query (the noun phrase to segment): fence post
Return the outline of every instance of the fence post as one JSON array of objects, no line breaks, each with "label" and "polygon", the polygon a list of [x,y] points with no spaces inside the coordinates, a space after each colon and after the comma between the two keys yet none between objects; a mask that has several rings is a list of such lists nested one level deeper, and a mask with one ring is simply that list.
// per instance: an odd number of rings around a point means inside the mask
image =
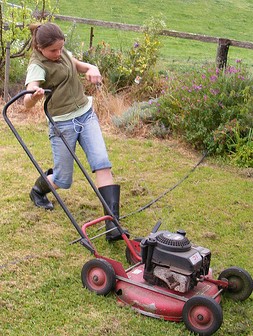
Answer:
[{"label": "fence post", "polygon": [[219,38],[218,43],[217,53],[216,58],[216,64],[219,69],[223,69],[227,64],[227,59],[230,43],[231,45],[231,41],[229,39]]},{"label": "fence post", "polygon": [[94,33],[93,35],[94,28],[92,26],[90,29],[90,43],[89,47],[92,48],[93,42]]},{"label": "fence post", "polygon": [[8,93],[9,84],[9,80],[10,62],[10,42],[7,42],[6,47],[5,64],[5,71],[4,88],[4,101],[6,102],[8,101],[9,91]]}]

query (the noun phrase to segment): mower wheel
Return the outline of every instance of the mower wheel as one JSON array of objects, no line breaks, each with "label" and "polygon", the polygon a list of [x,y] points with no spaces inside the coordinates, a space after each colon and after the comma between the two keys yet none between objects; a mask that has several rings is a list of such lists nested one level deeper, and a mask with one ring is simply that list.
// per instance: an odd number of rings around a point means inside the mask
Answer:
[{"label": "mower wheel", "polygon": [[105,260],[99,258],[90,260],[86,263],[84,265],[81,272],[81,277],[83,286],[93,292],[99,295],[106,295],[115,288],[116,282],[116,277],[115,272],[111,264]]},{"label": "mower wheel", "polygon": [[[139,261],[131,252],[128,246],[127,245],[125,253],[127,262],[131,265],[134,265],[138,263]],[[143,237],[137,237],[130,241],[132,245],[135,250],[137,255],[140,256],[141,251],[140,246],[140,242],[142,241]]]},{"label": "mower wheel", "polygon": [[220,327],[223,321],[223,314],[222,310],[220,306],[213,298],[205,296],[198,295],[189,299],[185,304],[182,312],[183,320],[187,329],[199,335],[206,336],[211,335],[217,331]]},{"label": "mower wheel", "polygon": [[226,295],[232,299],[236,301],[243,301],[247,299],[251,294],[253,290],[253,280],[250,274],[245,270],[241,268],[237,267],[231,267],[221,272],[218,278],[220,280],[224,280],[224,279],[228,281],[228,287],[225,291]]}]

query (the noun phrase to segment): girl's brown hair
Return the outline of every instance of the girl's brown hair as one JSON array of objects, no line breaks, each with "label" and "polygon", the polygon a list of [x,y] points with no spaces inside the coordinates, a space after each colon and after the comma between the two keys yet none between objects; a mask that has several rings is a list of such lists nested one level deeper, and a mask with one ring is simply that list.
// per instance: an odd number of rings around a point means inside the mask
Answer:
[{"label": "girl's brown hair", "polygon": [[40,24],[31,24],[29,27],[32,34],[32,48],[38,50],[38,48],[44,49],[45,48],[52,45],[53,44],[57,41],[60,40],[65,40],[65,36],[61,30],[57,25],[50,22],[46,22],[48,23]]}]

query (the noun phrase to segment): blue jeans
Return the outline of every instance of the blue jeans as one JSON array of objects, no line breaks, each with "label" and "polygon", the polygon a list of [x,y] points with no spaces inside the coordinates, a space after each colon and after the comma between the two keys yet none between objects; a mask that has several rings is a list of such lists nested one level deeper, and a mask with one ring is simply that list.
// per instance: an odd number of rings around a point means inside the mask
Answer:
[{"label": "blue jeans", "polygon": [[[99,124],[97,116],[91,108],[90,110],[79,117],[65,121],[60,121],[55,123],[58,129],[66,140],[71,149],[75,151],[77,142],[79,143],[85,153],[92,172],[103,169],[111,168],[112,166],[109,160],[105,144]],[[53,175],[52,180],[59,188],[67,189],[71,186],[73,178],[73,167],[74,159],[66,146],[62,140],[55,131],[53,125],[49,122],[49,137],[51,144],[54,163]]]}]

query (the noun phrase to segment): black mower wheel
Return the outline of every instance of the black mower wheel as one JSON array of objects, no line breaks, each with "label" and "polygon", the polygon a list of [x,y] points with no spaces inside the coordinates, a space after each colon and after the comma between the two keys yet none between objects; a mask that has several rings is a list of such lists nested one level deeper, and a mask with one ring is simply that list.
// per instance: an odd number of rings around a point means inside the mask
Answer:
[{"label": "black mower wheel", "polygon": [[93,292],[99,295],[106,295],[114,289],[116,284],[116,277],[115,272],[113,268],[110,263],[103,259],[94,259],[90,260],[86,263],[84,265],[81,272],[81,276],[82,282],[84,287]]},{"label": "black mower wheel", "polygon": [[[125,253],[127,262],[131,265],[134,265],[140,261],[131,253],[131,252],[128,246],[127,245]],[[141,254],[140,243],[142,241],[143,237],[137,237],[133,239],[133,242],[134,248],[138,256],[142,255]]]},{"label": "black mower wheel", "polygon": [[183,308],[182,314],[185,325],[187,329],[199,335],[206,336],[211,335],[217,331],[220,327],[223,321],[223,314],[222,310],[220,306],[213,298],[199,295],[191,298],[186,302]]},{"label": "black mower wheel", "polygon": [[251,294],[253,290],[253,280],[250,274],[245,270],[241,268],[237,267],[231,267],[221,272],[218,278],[220,280],[227,280],[228,282],[228,287],[225,291],[225,294],[232,299],[236,301],[243,301],[247,299]]}]

